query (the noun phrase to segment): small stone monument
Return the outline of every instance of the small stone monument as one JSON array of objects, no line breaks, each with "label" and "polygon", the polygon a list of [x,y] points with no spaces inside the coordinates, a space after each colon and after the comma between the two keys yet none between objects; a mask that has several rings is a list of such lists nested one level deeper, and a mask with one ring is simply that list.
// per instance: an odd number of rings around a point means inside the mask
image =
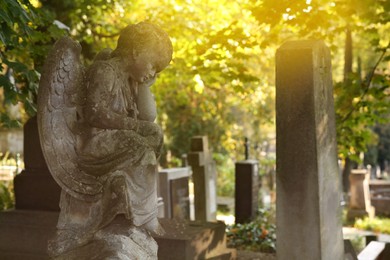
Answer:
[{"label": "small stone monument", "polygon": [[15,209],[0,212],[0,259],[28,260],[37,260],[48,259],[47,250],[47,242],[51,235],[55,230],[56,223],[58,219],[59,201],[61,190],[57,183],[52,178],[44,160],[39,141],[37,122],[36,117],[31,117],[24,126],[24,137],[23,142],[25,169],[14,178],[15,204]]},{"label": "small stone monument", "polygon": [[61,212],[58,220],[56,236],[49,242],[48,251],[50,256],[55,259],[157,259],[157,245],[150,233],[162,234],[163,230],[157,219],[157,161],[159,157],[163,139],[161,128],[153,122],[156,117],[156,106],[149,88],[154,82],[158,73],[168,65],[172,56],[172,46],[168,35],[157,26],[147,22],[127,26],[121,33],[116,50],[107,49],[98,54],[93,63],[88,69],[84,68],[80,61],[81,46],[67,36],[56,43],[48,56],[41,79],[38,97],[38,126],[43,153],[50,171],[56,181],[62,189],[60,204]]},{"label": "small stone monument", "polygon": [[193,174],[192,176],[194,184],[194,198],[195,216],[195,220],[208,221],[216,221],[216,215],[217,206],[216,195],[216,176],[215,163],[212,159],[211,153],[208,146],[208,140],[207,136],[196,136],[191,139],[191,150],[188,154],[188,160],[189,164],[192,168]]},{"label": "small stone monument", "polygon": [[347,218],[352,220],[358,217],[363,217],[367,216],[371,217],[371,218],[375,216],[375,207],[371,206],[370,193],[369,182],[370,174],[368,170],[364,169],[353,169],[349,177],[350,183],[350,197],[349,206],[347,214]]},{"label": "small stone monument", "polygon": [[244,223],[253,220],[256,216],[258,209],[258,202],[259,187],[259,165],[257,160],[248,160],[236,162],[235,167],[235,223]]},{"label": "small stone monument", "polygon": [[277,197],[276,202],[277,246],[276,250],[278,259],[293,259],[339,260],[344,259],[344,249],[341,218],[341,187],[337,161],[337,153],[335,119],[332,85],[331,62],[329,50],[322,41],[294,41],[283,44],[276,53],[276,131],[277,135],[276,158],[277,169],[276,178]]},{"label": "small stone monument", "polygon": [[163,169],[159,171],[159,184],[158,186],[159,194],[162,198],[164,202],[164,218],[172,218],[189,219],[190,217],[189,185],[189,180],[191,172],[189,167],[181,167],[177,168]]},{"label": "small stone monument", "polygon": [[20,210],[32,210],[59,211],[59,202],[61,189],[51,176],[43,156],[39,140],[37,121],[37,117],[33,117],[28,120],[24,126],[24,143],[23,147],[24,151],[24,159],[25,167],[20,174],[16,175],[14,179],[15,203],[15,209]]}]

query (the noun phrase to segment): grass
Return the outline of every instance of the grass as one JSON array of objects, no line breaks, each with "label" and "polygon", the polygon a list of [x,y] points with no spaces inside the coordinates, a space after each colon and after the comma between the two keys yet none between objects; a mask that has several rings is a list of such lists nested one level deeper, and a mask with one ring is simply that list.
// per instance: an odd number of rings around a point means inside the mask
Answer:
[{"label": "grass", "polygon": [[0,181],[0,211],[12,208],[14,207],[15,201],[13,189],[13,181]]},{"label": "grass", "polygon": [[389,218],[385,218],[377,217],[371,219],[367,217],[366,217],[362,219],[356,219],[356,220],[353,226],[358,229],[360,229],[370,231],[377,233],[390,234],[390,220]]}]

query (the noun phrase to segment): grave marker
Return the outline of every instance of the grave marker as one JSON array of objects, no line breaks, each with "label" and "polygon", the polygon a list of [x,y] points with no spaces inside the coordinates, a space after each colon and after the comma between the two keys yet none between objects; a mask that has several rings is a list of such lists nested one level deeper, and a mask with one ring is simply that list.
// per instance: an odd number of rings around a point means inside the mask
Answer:
[{"label": "grave marker", "polygon": [[243,223],[248,222],[254,219],[256,215],[258,208],[259,179],[259,175],[258,162],[257,160],[246,160],[235,163],[235,223]]},{"label": "grave marker", "polygon": [[212,160],[211,153],[208,147],[208,141],[207,136],[196,136],[191,139],[191,150],[188,154],[188,162],[191,167],[193,172],[194,194],[195,220],[208,221],[216,221],[216,216],[217,203],[216,200],[216,177],[215,162]]},{"label": "grave marker", "polygon": [[189,193],[189,186],[188,186],[190,174],[190,169],[187,167],[183,167],[181,168],[176,168],[164,169],[159,171],[159,177],[158,194],[163,198],[164,206],[164,218],[174,218],[189,219],[190,210]]},{"label": "grave marker", "polygon": [[335,117],[333,98],[330,53],[328,49],[322,41],[294,41],[283,44],[278,50],[276,56],[276,116],[277,138],[277,172],[276,176],[277,200],[277,259],[312,259],[323,260],[332,259],[336,260],[343,259],[343,241],[341,219],[341,186],[339,181],[336,146]]},{"label": "grave marker", "polygon": [[358,217],[362,218],[366,216],[371,218],[375,216],[375,208],[371,206],[370,194],[369,183],[369,176],[370,174],[368,170],[364,169],[353,169],[349,177],[350,185],[350,197],[349,208],[347,214],[347,218],[352,220]]}]

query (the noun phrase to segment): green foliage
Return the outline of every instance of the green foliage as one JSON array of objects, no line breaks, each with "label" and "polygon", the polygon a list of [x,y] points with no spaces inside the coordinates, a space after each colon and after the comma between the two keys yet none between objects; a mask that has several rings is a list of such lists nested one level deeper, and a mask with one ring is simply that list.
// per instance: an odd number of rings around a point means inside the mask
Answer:
[{"label": "green foliage", "polygon": [[[339,147],[339,152],[343,158],[349,158],[359,162],[359,153],[367,151],[367,146],[377,142],[377,137],[372,129],[375,125],[387,122],[387,116],[390,111],[389,95],[390,79],[389,75],[384,75],[376,74],[373,78],[374,83],[368,84],[363,82],[355,75],[348,86],[343,83],[335,84],[336,106],[337,132],[340,137],[338,141]],[[349,87],[349,91],[344,90]]]},{"label": "green foliage", "polygon": [[[231,153],[233,157],[238,142],[244,136],[243,127],[252,128],[250,122],[255,122],[260,116],[256,106],[260,107],[258,95],[260,81],[253,68],[255,60],[254,54],[257,48],[256,38],[249,30],[251,18],[249,14],[240,14],[240,7],[235,3],[226,1],[222,4],[210,3],[207,7],[201,4],[196,5],[186,1],[164,1],[154,5],[149,2],[150,19],[160,24],[163,28],[167,29],[173,41],[175,53],[171,66],[161,74],[160,78],[153,89],[156,95],[160,115],[159,119],[167,136],[166,140],[167,150],[171,151],[173,155],[178,157],[188,151],[190,137],[196,135],[208,135],[211,146],[215,152],[224,154]],[[239,122],[248,111],[248,117],[255,113],[251,120],[239,125]],[[265,119],[270,114],[263,114]],[[252,104],[256,107],[249,109]],[[156,12],[160,16],[153,16]]]},{"label": "green foliage", "polygon": [[0,211],[13,208],[15,204],[15,201],[13,189],[13,182],[11,181],[0,181]]},{"label": "green foliage", "polygon": [[[341,157],[358,158],[358,154],[366,149],[367,145],[377,140],[370,129],[388,113],[388,92],[389,81],[388,62],[390,6],[386,1],[319,0],[315,1],[292,0],[236,1],[200,1],[168,0],[134,1],[120,0],[113,1],[99,0],[68,0],[36,1],[33,7],[28,0],[5,0],[0,3],[0,39],[1,63],[0,82],[1,92],[0,121],[3,127],[16,127],[28,117],[35,114],[35,102],[39,76],[44,58],[50,46],[66,32],[53,24],[54,18],[70,27],[70,34],[82,44],[84,61],[88,65],[98,51],[106,47],[114,48],[119,30],[128,24],[146,20],[156,23],[168,31],[174,45],[174,58],[169,68],[163,71],[153,87],[159,112],[158,122],[164,129],[166,150],[174,159],[189,151],[189,139],[195,135],[207,135],[214,153],[229,155],[232,161],[240,159],[242,145],[240,141],[245,135],[254,143],[260,144],[268,139],[268,134],[274,131],[274,52],[285,40],[306,39],[324,39],[332,50],[333,73],[336,83],[335,90],[338,140]],[[360,58],[361,62],[354,61],[353,74],[350,81],[343,82],[344,37],[347,30],[353,32],[353,54]],[[23,107],[22,117],[14,118],[8,109],[16,104]],[[233,174],[222,168],[222,175],[229,179]]]},{"label": "green foliage", "polygon": [[379,217],[371,218],[366,217],[362,219],[357,219],[354,224],[354,227],[360,229],[371,231],[378,233],[390,234],[390,219],[388,218],[381,218]]},{"label": "green foliage", "polygon": [[244,224],[235,224],[231,226],[228,226],[227,231],[228,246],[241,250],[246,250],[264,252],[268,253],[275,252],[276,248],[276,228],[274,222],[274,211],[267,209],[260,209],[257,218],[251,222]]},{"label": "green foliage", "polygon": [[[33,7],[28,0],[19,1],[11,0],[5,0],[0,3],[0,25],[2,30],[0,32],[0,102],[4,104],[0,109],[0,127],[10,128],[15,127],[20,127],[22,122],[36,113],[36,97],[40,75],[40,71],[43,65],[44,58],[47,52],[56,39],[64,35],[64,31],[59,28],[53,23],[54,19],[53,15],[45,10]],[[18,116],[12,115],[9,111],[11,106],[19,106],[23,109]]]},{"label": "green foliage", "polygon": [[[255,5],[249,7],[259,24],[269,29],[267,35],[262,43],[263,46],[270,46],[274,43],[280,44],[283,40],[306,39],[323,39],[330,46],[333,56],[333,75],[337,83],[335,87],[335,98],[337,118],[337,131],[339,150],[341,158],[349,158],[359,162],[359,153],[367,150],[367,145],[376,143],[375,136],[370,128],[384,119],[389,112],[388,94],[389,90],[389,72],[387,66],[390,57],[388,52],[390,36],[388,28],[390,21],[390,5],[385,1],[376,1],[372,0],[364,1],[341,0],[335,1],[324,0],[314,1],[284,0],[280,1],[265,0],[257,1]],[[347,50],[339,46],[345,47],[344,40],[348,31],[352,32],[353,49]],[[358,57],[354,63],[352,53]],[[351,57],[345,56],[345,62],[342,58],[350,52]],[[347,62],[351,62],[350,68],[348,68]],[[346,66],[342,71],[342,65]],[[356,64],[352,68],[352,63]]]},{"label": "green foliage", "polygon": [[[4,44],[11,46],[15,46],[18,44],[19,40],[18,41],[19,36],[15,34],[16,29],[22,38],[30,35],[32,31],[28,24],[35,16],[34,12],[31,10],[31,6],[28,0],[21,1],[22,5],[19,1],[11,0],[5,0],[0,3],[0,23],[1,27],[0,36],[0,41]],[[27,7],[25,9],[23,5]]]},{"label": "green foliage", "polygon": [[229,197],[233,198],[234,197],[235,185],[235,167],[234,163],[230,157],[226,155],[220,154],[213,154],[213,159],[215,160],[217,169],[217,194],[218,196]]}]

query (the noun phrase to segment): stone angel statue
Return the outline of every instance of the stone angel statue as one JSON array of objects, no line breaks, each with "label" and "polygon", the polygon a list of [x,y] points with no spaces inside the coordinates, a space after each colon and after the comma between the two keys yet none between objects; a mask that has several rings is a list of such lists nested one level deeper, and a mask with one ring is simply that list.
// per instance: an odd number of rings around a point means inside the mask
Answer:
[{"label": "stone angel statue", "polygon": [[60,204],[61,210],[54,239],[49,242],[48,252],[50,256],[56,259],[143,259],[157,259],[157,245],[149,232],[159,233],[163,232],[157,218],[157,201],[156,186],[157,162],[163,142],[163,135],[161,129],[154,121],[156,117],[156,106],[150,88],[159,73],[170,63],[172,56],[172,45],[167,33],[157,26],[148,22],[130,25],[121,31],[116,50],[106,49],[99,53],[90,68],[84,68],[80,60],[81,46],[67,36],[59,40],[48,55],[40,83],[38,98],[38,122],[41,144],[45,158],[52,175],[62,189]]}]

